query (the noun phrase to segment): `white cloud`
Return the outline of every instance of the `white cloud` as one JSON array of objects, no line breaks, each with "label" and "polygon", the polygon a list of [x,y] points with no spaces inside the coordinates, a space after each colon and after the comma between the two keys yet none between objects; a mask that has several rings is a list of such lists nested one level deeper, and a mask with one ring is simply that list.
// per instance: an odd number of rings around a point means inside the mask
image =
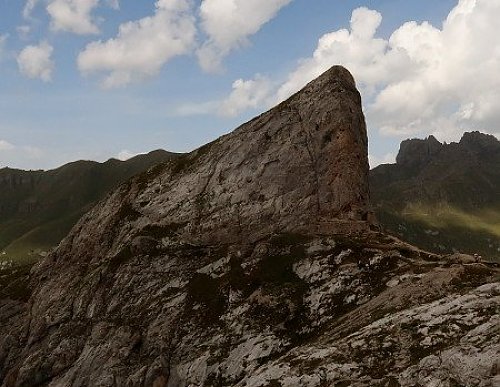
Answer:
[{"label": "white cloud", "polygon": [[253,80],[247,80],[239,79],[234,82],[232,86],[233,89],[229,97],[222,102],[218,110],[221,115],[226,116],[235,116],[245,110],[252,108],[256,108],[262,104],[268,98],[271,91],[271,83],[267,78],[257,75]]},{"label": "white cloud", "polygon": [[82,35],[89,34],[96,34],[100,31],[92,17],[91,12],[99,5],[99,0],[51,0],[47,6],[47,11],[51,18],[51,29],[55,31],[64,31]]},{"label": "white cloud", "polygon": [[[81,35],[94,34],[99,33],[99,29],[96,23],[96,18],[91,14],[95,9],[102,4],[114,9],[119,9],[119,0],[46,0],[47,5],[46,10],[50,17],[50,26],[53,31],[62,31],[69,32]],[[31,19],[31,15],[36,7],[40,2],[40,0],[27,0],[24,6],[22,13],[25,19]]]},{"label": "white cloud", "polygon": [[381,156],[377,156],[373,154],[369,154],[369,160],[370,168],[372,169],[379,165],[384,164],[390,164],[395,163],[396,157],[397,156],[393,153],[385,153],[387,154]]},{"label": "white cloud", "polygon": [[108,73],[104,79],[102,85],[107,88],[122,86],[134,81],[146,78],[158,73],[163,66],[173,57],[190,52],[194,48],[196,34],[195,19],[192,14],[191,0],[158,0],[155,4],[155,11],[154,15],[120,25],[117,37],[104,42],[96,41],[88,44],[78,57],[78,69],[83,73],[103,72]]},{"label": "white cloud", "polygon": [[25,19],[29,19],[31,16],[31,14],[36,6],[38,4],[39,0],[27,0],[24,7],[22,12],[23,16]]},{"label": "white cloud", "polygon": [[377,29],[382,19],[380,13],[362,7],[353,12],[350,30],[338,30],[322,36],[312,57],[304,59],[277,92],[276,101],[286,98],[334,64],[343,64],[354,74],[362,93],[369,125],[378,128],[383,134],[403,136],[433,133],[443,140],[456,140],[464,130],[478,129],[489,133],[500,125],[500,38],[496,26],[500,8],[500,0],[460,0],[445,20],[441,29],[427,23],[408,22],[399,27],[387,40],[376,37]]},{"label": "white cloud", "polygon": [[363,7],[353,11],[350,30],[343,29],[325,34],[318,40],[318,45],[311,58],[303,59],[295,71],[290,74],[287,80],[278,90],[277,99],[282,100],[298,90],[311,80],[315,78],[335,64],[341,64],[348,68],[354,75],[364,94],[372,95],[377,87],[396,75],[402,79],[412,71],[409,67],[410,59],[405,51],[399,50],[390,51],[388,41],[374,36],[382,20],[382,15],[377,12]]},{"label": "white cloud", "polygon": [[223,58],[232,50],[248,43],[248,38],[260,30],[263,25],[275,17],[279,10],[290,3],[293,0],[203,0],[200,9],[201,25],[208,38],[197,53],[201,67],[206,71],[212,72],[220,70],[221,62]]},{"label": "white cloud", "polygon": [[4,140],[0,140],[0,151],[9,151],[14,149],[15,147],[14,145]]},{"label": "white cloud", "polygon": [[266,78],[258,74],[251,80],[247,80],[239,79],[233,82],[232,91],[228,97],[224,99],[197,103],[189,103],[183,104],[175,108],[173,112],[174,116],[183,116],[206,115],[216,114],[225,117],[234,117],[246,110],[260,107],[265,104],[273,90],[272,83]]},{"label": "white cloud", "polygon": [[391,36],[390,41],[392,48],[406,50],[411,59],[414,75],[405,79],[388,82],[378,95],[371,108],[371,115],[380,128],[387,133],[401,133],[432,132],[442,139],[455,139],[464,129],[494,130],[500,123],[500,79],[497,74],[500,67],[500,38],[494,25],[500,12],[500,0],[461,0],[446,19],[441,30],[431,27],[427,24],[406,23]]},{"label": "white cloud", "polygon": [[129,159],[138,155],[140,153],[135,153],[125,149],[119,152],[116,157],[118,160],[125,161]]},{"label": "white cloud", "polygon": [[45,82],[47,82],[51,80],[54,67],[54,63],[51,57],[54,48],[46,42],[42,42],[38,45],[30,45],[24,48],[19,54],[17,58],[17,61],[20,72],[26,77],[34,79],[38,78]]}]

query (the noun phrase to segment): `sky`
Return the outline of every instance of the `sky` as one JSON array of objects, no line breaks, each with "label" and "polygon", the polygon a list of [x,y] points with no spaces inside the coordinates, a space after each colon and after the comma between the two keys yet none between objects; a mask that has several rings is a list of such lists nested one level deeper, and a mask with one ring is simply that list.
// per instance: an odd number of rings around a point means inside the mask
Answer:
[{"label": "sky", "polygon": [[370,166],[394,161],[401,140],[414,137],[422,138],[432,134],[442,141],[458,141],[464,131],[478,130],[500,136],[500,35],[497,30],[500,17],[500,0],[156,0],[0,0],[0,168],[50,169],[78,159],[103,161],[111,157],[123,159],[158,148],[179,152],[189,151],[228,132],[286,98],[333,65],[342,64],[352,72],[361,91],[369,138]]}]

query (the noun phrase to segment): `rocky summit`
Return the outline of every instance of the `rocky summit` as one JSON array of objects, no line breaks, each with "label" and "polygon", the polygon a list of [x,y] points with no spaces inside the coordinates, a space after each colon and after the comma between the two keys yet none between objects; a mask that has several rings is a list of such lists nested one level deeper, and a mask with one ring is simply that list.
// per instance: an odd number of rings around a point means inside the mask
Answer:
[{"label": "rocky summit", "polygon": [[0,301],[0,381],[5,386],[349,386],[498,386],[500,382],[500,269],[466,255],[441,256],[427,253],[377,231],[370,223],[366,129],[359,95],[352,76],[343,68],[336,65],[285,102],[204,147],[155,167],[120,186],[81,219],[57,249],[35,266],[30,274],[29,297],[21,297],[14,291],[3,292]]}]

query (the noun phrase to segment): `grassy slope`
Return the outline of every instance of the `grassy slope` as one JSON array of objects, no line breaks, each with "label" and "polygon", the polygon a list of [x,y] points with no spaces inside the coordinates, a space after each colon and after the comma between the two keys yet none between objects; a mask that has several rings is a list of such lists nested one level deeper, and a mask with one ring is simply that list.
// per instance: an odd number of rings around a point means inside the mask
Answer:
[{"label": "grassy slope", "polygon": [[155,151],[145,155],[140,155],[124,162],[112,159],[104,163],[81,161],[71,163],[50,171],[22,171],[6,169],[0,170],[0,251],[5,251],[7,255],[0,255],[0,260],[11,259],[17,262],[28,262],[36,259],[40,251],[46,251],[57,245],[84,213],[88,210],[109,191],[129,178],[177,155],[163,151]]},{"label": "grassy slope", "polygon": [[56,220],[44,223],[32,229],[10,243],[4,250],[8,258],[20,263],[28,263],[37,259],[40,253],[48,251],[59,244],[59,243],[69,232],[74,225],[86,211],[78,211]]},{"label": "grassy slope", "polygon": [[443,146],[440,152],[432,157],[428,162],[417,165],[410,165],[402,163],[379,166],[370,172],[372,198],[378,218],[383,227],[411,243],[426,249],[440,253],[459,251],[472,254],[477,253],[488,259],[500,260],[500,149],[498,143],[492,145],[484,152],[463,144],[452,143]]},{"label": "grassy slope", "polygon": [[500,209],[487,209],[473,213],[469,212],[447,205],[426,205],[412,203],[407,210],[399,211],[386,208],[379,208],[377,213],[380,223],[388,230],[409,242],[425,249],[439,253],[450,253],[456,251],[472,254],[480,254],[486,259],[500,261]]}]

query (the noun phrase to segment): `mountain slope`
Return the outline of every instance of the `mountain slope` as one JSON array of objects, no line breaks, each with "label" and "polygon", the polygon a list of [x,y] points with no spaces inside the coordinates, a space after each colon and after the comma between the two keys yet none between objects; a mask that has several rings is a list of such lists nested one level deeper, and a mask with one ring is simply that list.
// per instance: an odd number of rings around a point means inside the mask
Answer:
[{"label": "mountain slope", "polygon": [[368,191],[367,137],[359,94],[348,71],[336,65],[290,99],[212,143],[125,182],[84,216],[54,252],[37,264],[33,269],[27,294],[19,291],[21,286],[7,288],[0,298],[0,381],[6,386],[298,386],[392,386],[437,385],[453,380],[460,385],[498,377],[500,284],[498,268],[467,256],[444,257],[430,254],[371,230]]},{"label": "mountain slope", "polygon": [[38,250],[48,250],[58,244],[67,234],[77,220],[110,190],[129,178],[153,166],[171,159],[178,155],[161,150],[157,150],[144,155],[140,155],[123,162],[112,158],[104,163],[88,161],[77,161],[49,171],[25,171],[6,168],[0,170],[0,251],[6,250],[8,258],[13,258],[16,262],[29,260],[29,253]]},{"label": "mountain slope", "polygon": [[478,253],[491,259],[500,259],[500,142],[493,136],[475,132],[465,133],[460,143],[441,144],[432,136],[424,140],[408,140],[403,142],[395,164],[379,166],[370,172],[370,179],[372,198],[379,220],[387,229],[412,243],[435,252],[451,252],[455,250],[471,253]]}]

